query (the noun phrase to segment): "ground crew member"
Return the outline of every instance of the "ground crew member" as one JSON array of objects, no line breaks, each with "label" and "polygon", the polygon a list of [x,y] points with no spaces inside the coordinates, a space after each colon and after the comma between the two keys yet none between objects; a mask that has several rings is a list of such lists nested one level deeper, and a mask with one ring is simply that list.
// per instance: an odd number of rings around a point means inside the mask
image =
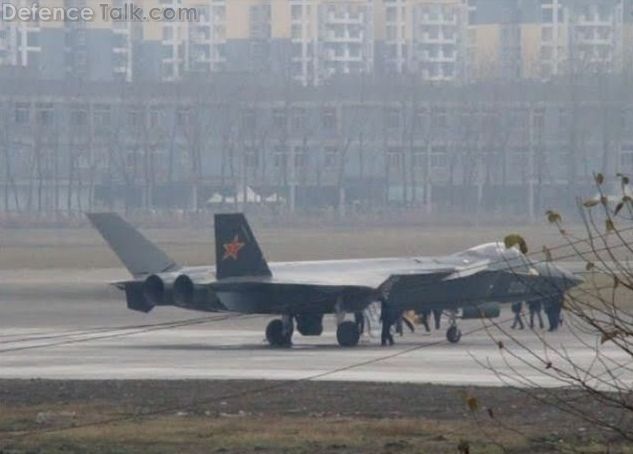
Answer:
[{"label": "ground crew member", "polygon": [[429,322],[429,318],[431,314],[431,310],[429,309],[424,309],[419,313],[420,315],[420,320],[423,325],[425,328],[426,332],[430,332]]},{"label": "ground crew member", "polygon": [[541,314],[542,308],[542,304],[540,300],[532,301],[528,302],[529,313],[530,315],[529,324],[531,329],[534,329],[534,319],[535,315],[538,317],[539,327],[541,329],[545,328],[544,327],[543,319]]},{"label": "ground crew member", "polygon": [[389,306],[385,298],[381,298],[381,315],[380,319],[382,323],[381,344],[383,346],[389,345],[390,346],[394,345],[394,341],[393,337],[391,333],[391,328],[394,322],[393,312]]},{"label": "ground crew member", "polygon": [[515,314],[513,323],[511,327],[512,329],[516,329],[517,325],[522,331],[524,329],[524,325],[521,316],[522,308],[522,304],[523,303],[520,302],[512,304],[512,312]]},{"label": "ground crew member", "polygon": [[561,323],[562,297],[558,298],[555,297],[545,304],[545,311],[548,318],[549,326],[548,332],[556,331],[559,327]]},{"label": "ground crew member", "polygon": [[433,311],[432,311],[434,316],[435,328],[437,330],[439,330],[441,326],[441,319],[443,311],[440,309],[433,309]]},{"label": "ground crew member", "polygon": [[355,320],[355,322],[357,326],[359,334],[363,335],[364,331],[364,326],[365,322],[364,317],[364,313],[362,312],[355,312],[354,314]]}]

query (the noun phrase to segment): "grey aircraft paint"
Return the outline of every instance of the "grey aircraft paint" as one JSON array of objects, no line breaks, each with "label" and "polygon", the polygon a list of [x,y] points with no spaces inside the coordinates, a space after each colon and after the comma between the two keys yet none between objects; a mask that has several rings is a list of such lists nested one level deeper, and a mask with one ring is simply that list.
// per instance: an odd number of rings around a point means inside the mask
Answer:
[{"label": "grey aircraft paint", "polygon": [[[371,303],[381,299],[396,311],[438,309],[451,313],[451,329],[458,333],[455,320],[459,310],[476,309],[490,303],[510,303],[520,301],[561,301],[565,291],[579,284],[580,280],[560,266],[549,263],[532,263],[515,248],[506,248],[500,243],[485,244],[453,255],[437,257],[416,257],[267,263],[243,213],[215,215],[216,267],[182,267],[115,213],[88,214],[91,221],[133,276],[132,280],[114,284],[126,292],[128,308],[149,313],[155,306],[172,305],[187,309],[211,312],[225,311],[250,314],[273,314],[282,316],[282,320],[273,320],[267,330],[267,337],[273,345],[283,344],[274,336],[285,336],[288,343],[296,320],[298,330],[305,335],[319,335],[322,330],[322,314],[335,313],[340,321],[338,330],[354,330],[352,322],[343,323],[345,314],[364,311]],[[351,333],[352,342],[340,332],[339,343],[353,346],[358,340],[357,333]]]}]

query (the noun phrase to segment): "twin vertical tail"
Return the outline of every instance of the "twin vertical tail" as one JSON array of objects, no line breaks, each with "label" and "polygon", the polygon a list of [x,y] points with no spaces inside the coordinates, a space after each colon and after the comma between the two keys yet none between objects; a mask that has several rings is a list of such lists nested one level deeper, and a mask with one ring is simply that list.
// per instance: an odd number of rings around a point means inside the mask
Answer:
[{"label": "twin vertical tail", "polygon": [[174,271],[180,268],[178,264],[153,243],[146,238],[136,229],[116,213],[87,213],[88,218],[132,275],[136,277],[151,274]]},{"label": "twin vertical tail", "polygon": [[[86,215],[133,276],[138,277],[168,272],[173,272],[179,270],[180,266],[153,243],[148,240],[135,228],[115,213],[91,213]],[[271,276],[270,270],[244,215],[240,213],[234,214],[219,214],[215,216],[216,270],[217,279],[246,276]]]},{"label": "twin vertical tail", "polygon": [[271,272],[256,240],[244,215],[240,213],[234,214],[215,214],[216,279],[247,276],[271,276]]}]

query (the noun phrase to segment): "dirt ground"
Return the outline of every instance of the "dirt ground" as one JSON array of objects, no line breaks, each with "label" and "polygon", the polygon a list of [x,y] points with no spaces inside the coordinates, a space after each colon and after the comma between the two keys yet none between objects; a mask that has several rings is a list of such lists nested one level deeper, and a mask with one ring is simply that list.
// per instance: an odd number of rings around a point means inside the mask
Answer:
[{"label": "dirt ground", "polygon": [[[534,452],[632,453],[633,448],[616,437],[547,405],[540,404],[523,391],[504,388],[469,388],[427,385],[319,382],[193,381],[10,381],[0,381],[0,453],[92,452],[96,453],[239,452],[349,452],[359,453],[440,452],[454,453],[469,446],[471,453]],[[609,410],[587,402],[586,411],[616,418],[618,414],[608,415]],[[477,409],[469,407],[468,398],[476,398]]]}]

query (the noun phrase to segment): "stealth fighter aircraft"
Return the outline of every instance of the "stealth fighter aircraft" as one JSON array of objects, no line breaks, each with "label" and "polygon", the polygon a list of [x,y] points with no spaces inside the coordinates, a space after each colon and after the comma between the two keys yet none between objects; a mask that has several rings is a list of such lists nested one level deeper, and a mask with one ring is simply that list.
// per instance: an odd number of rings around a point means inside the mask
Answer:
[{"label": "stealth fighter aircraft", "polygon": [[517,248],[506,248],[503,243],[484,244],[456,254],[440,257],[412,257],[267,263],[243,213],[215,215],[215,266],[189,267],[179,265],[116,213],[94,213],[87,216],[132,275],[131,279],[113,284],[125,292],[129,309],[147,312],[158,306],[174,306],[197,311],[278,315],[266,327],[266,338],[272,346],[290,346],[294,330],[305,336],[322,335],[324,314],[336,314],[338,345],[349,347],[357,345],[360,335],[358,323],[346,319],[346,314],[363,312],[373,302],[380,301],[394,311],[439,309],[449,314],[450,323],[446,337],[453,343],[460,341],[461,333],[457,325],[458,318],[491,318],[499,315],[499,303],[540,300],[544,301],[561,300],[565,291],[579,284],[580,280],[566,270],[552,263],[530,262]]}]

